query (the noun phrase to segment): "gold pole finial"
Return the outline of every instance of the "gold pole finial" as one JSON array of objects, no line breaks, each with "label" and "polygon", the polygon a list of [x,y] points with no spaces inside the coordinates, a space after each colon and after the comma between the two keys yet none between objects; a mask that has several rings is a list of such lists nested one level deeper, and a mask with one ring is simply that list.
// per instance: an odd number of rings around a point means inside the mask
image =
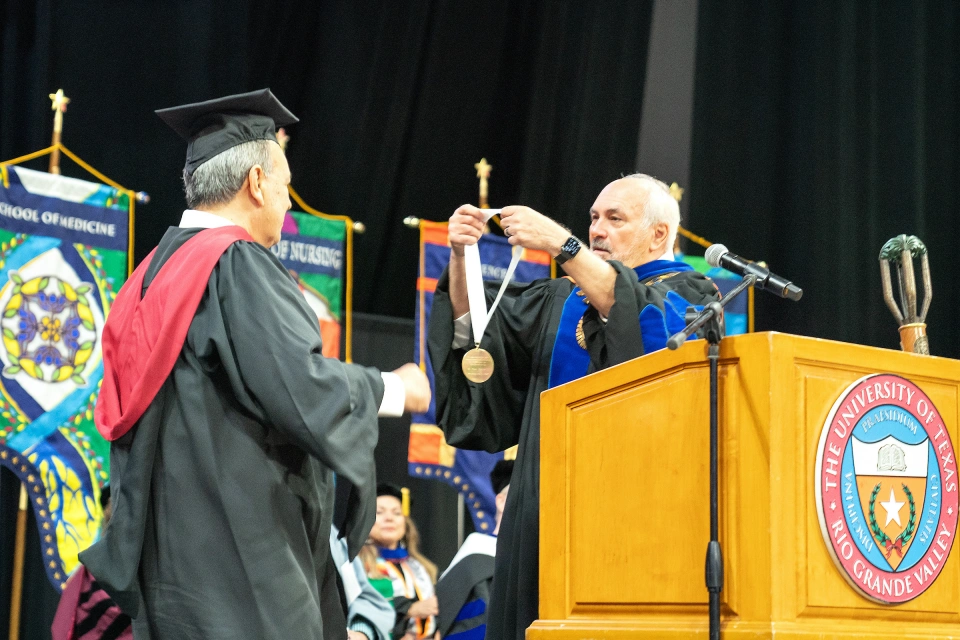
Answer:
[{"label": "gold pole finial", "polygon": [[286,152],[290,137],[286,132],[284,128],[281,127],[276,133],[277,142],[283,151]]},{"label": "gold pole finial", "polygon": [[673,182],[669,188],[669,193],[678,203],[682,200],[684,189],[679,186],[677,182]]},{"label": "gold pole finial", "polygon": [[49,169],[49,173],[58,175],[61,173],[59,163],[60,158],[59,149],[63,125],[63,116],[70,101],[64,94],[63,89],[59,89],[53,94],[49,94],[52,104],[51,109],[55,112],[54,121],[54,126],[52,138],[52,146],[56,147],[50,156]]},{"label": "gold pole finial", "polygon": [[54,94],[48,94],[52,102],[52,110],[62,113],[66,112],[67,103],[69,105],[70,99],[65,96],[62,89],[60,89]]},{"label": "gold pole finial", "polygon": [[479,179],[479,204],[480,208],[488,208],[488,180],[493,166],[488,163],[484,157],[479,162],[474,165]]}]

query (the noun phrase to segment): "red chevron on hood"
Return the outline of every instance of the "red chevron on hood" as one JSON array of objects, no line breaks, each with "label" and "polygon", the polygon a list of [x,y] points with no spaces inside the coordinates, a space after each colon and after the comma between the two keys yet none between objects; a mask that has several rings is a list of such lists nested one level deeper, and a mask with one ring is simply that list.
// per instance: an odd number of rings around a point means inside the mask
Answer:
[{"label": "red chevron on hood", "polygon": [[144,413],[173,369],[213,270],[222,255],[230,245],[240,240],[253,241],[247,232],[240,226],[226,226],[202,231],[186,242],[163,265],[142,298],[143,281],[156,250],[141,263],[118,293],[103,330],[102,345],[104,368],[104,378],[95,409],[94,421],[100,434],[109,441],[117,440],[128,432]]}]

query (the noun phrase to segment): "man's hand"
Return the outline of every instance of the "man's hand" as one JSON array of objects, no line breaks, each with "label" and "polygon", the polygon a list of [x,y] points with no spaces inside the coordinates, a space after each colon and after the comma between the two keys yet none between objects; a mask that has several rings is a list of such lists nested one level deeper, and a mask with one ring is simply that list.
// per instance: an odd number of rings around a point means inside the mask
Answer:
[{"label": "man's hand", "polygon": [[552,257],[558,255],[564,243],[571,236],[570,231],[547,217],[528,207],[520,206],[510,206],[503,209],[501,213],[501,225],[505,234],[512,245],[518,245],[527,249],[547,251]]},{"label": "man's hand", "polygon": [[448,237],[451,247],[451,254],[449,266],[449,295],[455,319],[470,311],[466,289],[466,283],[464,253],[463,247],[467,245],[475,245],[482,235],[485,227],[485,216],[480,208],[466,204],[458,208],[450,218],[448,226]]},{"label": "man's hand", "polygon": [[405,401],[404,410],[409,413],[423,413],[429,408],[431,393],[428,378],[415,363],[408,363],[393,371],[399,377],[403,383],[405,391]]},{"label": "man's hand", "polygon": [[485,224],[484,215],[480,208],[466,204],[458,208],[450,218],[448,228],[448,236],[452,251],[458,256],[463,256],[463,246],[477,244],[484,230]]},{"label": "man's hand", "polygon": [[438,600],[436,596],[432,596],[423,600],[413,603],[408,610],[407,616],[411,618],[425,618],[429,616],[433,616],[438,615],[439,611],[438,606]]}]

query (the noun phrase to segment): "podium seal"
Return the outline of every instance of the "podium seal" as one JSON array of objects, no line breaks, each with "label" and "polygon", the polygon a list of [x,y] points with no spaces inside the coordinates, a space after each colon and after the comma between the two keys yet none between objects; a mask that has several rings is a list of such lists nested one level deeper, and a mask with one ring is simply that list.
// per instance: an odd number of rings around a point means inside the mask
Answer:
[{"label": "podium seal", "polygon": [[842,576],[860,595],[882,604],[901,604],[922,595],[937,579],[952,549],[958,521],[958,477],[954,447],[941,415],[928,396],[915,383],[890,373],[867,376],[853,383],[837,399],[823,427],[816,460],[815,492],[820,529],[826,545]]}]

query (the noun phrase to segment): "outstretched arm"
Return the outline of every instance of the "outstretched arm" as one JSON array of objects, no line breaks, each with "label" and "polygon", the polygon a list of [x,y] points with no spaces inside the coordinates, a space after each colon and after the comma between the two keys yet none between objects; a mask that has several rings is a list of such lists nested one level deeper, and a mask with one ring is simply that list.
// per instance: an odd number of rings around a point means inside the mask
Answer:
[{"label": "outstretched arm", "polygon": [[[501,215],[501,223],[511,244],[521,246],[527,249],[547,251],[551,256],[556,257],[571,234],[569,230],[547,217],[528,207],[518,206],[511,206],[503,209]],[[564,271],[573,278],[589,300],[591,304],[602,316],[607,317],[614,302],[614,286],[616,279],[616,271],[604,260],[593,253],[587,245],[563,265]]]}]

